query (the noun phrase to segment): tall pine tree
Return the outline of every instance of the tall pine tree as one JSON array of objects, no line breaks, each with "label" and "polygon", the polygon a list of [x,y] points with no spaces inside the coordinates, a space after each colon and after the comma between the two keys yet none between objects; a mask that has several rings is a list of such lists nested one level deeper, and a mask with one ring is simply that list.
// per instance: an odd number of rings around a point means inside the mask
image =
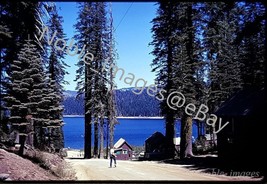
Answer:
[{"label": "tall pine tree", "polygon": [[[176,32],[175,9],[178,3],[172,2],[160,2],[159,7],[157,13],[157,17],[153,19],[153,29],[152,27],[153,35],[153,40],[151,44],[154,46],[154,50],[152,52],[153,55],[155,55],[152,66],[154,66],[153,71],[157,71],[156,78],[159,88],[165,90],[164,97],[165,100],[172,93],[175,86],[173,82],[174,74],[173,68],[174,54],[173,56],[174,50],[174,44],[173,38]],[[167,152],[170,158],[174,156],[174,147],[173,140],[174,136],[175,110],[171,108],[167,105],[167,101],[163,100],[160,105],[161,107],[162,113],[165,117],[166,125],[166,131],[165,133],[167,145]]]},{"label": "tall pine tree", "polygon": [[57,152],[64,147],[64,139],[62,126],[63,124],[63,105],[62,107],[63,99],[63,88],[62,84],[67,84],[68,82],[64,80],[64,76],[69,73],[65,70],[68,66],[64,61],[66,50],[66,46],[63,45],[63,42],[55,43],[58,39],[66,40],[66,36],[63,31],[62,23],[63,21],[62,17],[58,15],[55,5],[49,12],[51,16],[48,25],[50,31],[50,35],[51,39],[55,32],[57,33],[54,39],[50,48],[49,56],[47,65],[48,69],[49,84],[52,90],[49,94],[54,96],[53,105],[52,103],[50,114],[50,120],[53,125],[51,128],[51,135],[52,144]]},{"label": "tall pine tree", "polygon": [[159,88],[165,90],[164,99],[161,103],[161,109],[166,119],[166,129],[167,147],[169,156],[174,157],[174,146],[173,142],[174,134],[174,120],[181,117],[181,158],[192,156],[192,124],[193,114],[190,115],[186,113],[184,107],[181,108],[174,105],[173,107],[168,106],[167,101],[167,97],[172,98],[174,103],[182,103],[177,97],[173,96],[173,92],[181,92],[185,97],[186,102],[185,106],[190,103],[197,105],[204,101],[203,94],[205,94],[204,74],[203,69],[204,66],[202,52],[203,46],[200,39],[201,33],[199,4],[193,3],[169,2],[160,2],[160,6],[158,12],[158,17],[153,20],[154,25],[152,30],[154,34],[154,39],[152,43],[155,47],[153,53],[156,57],[153,61],[154,68],[153,71],[157,71],[157,80],[159,84]]},{"label": "tall pine tree", "polygon": [[[51,117],[48,115],[51,113],[50,109],[52,106],[48,104],[51,103],[51,94],[47,89],[48,85],[45,80],[44,68],[47,63],[47,58],[46,45],[44,41],[40,43],[37,38],[44,23],[47,18],[48,11],[52,6],[48,3],[22,2],[9,2],[5,1],[1,3],[1,16],[0,20],[4,22],[5,27],[13,34],[6,40],[6,45],[4,49],[1,48],[1,70],[1,74],[5,74],[1,80],[1,89],[5,90],[6,100],[5,100],[10,109],[11,105],[9,99],[13,97],[16,98],[20,94],[13,90],[13,86],[16,76],[13,72],[19,69],[15,67],[20,60],[22,47],[26,48],[24,41],[30,37],[34,40],[27,44],[32,45],[27,47],[35,50],[36,56],[40,57],[40,61],[32,63],[32,68],[28,70],[27,65],[21,65],[20,72],[27,70],[32,74],[33,83],[31,87],[31,93],[27,93],[26,99],[30,100],[31,104],[29,104],[28,110],[32,115],[33,118],[29,118],[32,116],[27,116],[27,121],[34,126],[35,135],[34,144],[35,147],[41,149],[45,149],[51,146],[53,144],[48,143],[50,138],[47,132]],[[28,127],[26,131],[33,130],[33,127]],[[15,126],[11,126],[11,129],[19,129]],[[62,143],[60,147],[64,147]]]},{"label": "tall pine tree", "polygon": [[[41,127],[42,131],[45,125],[46,121],[44,116],[40,117],[40,111],[45,111],[45,109],[37,108],[42,106],[40,105],[45,102],[41,95],[45,85],[43,75],[44,77],[44,73],[42,67],[40,55],[39,55],[36,47],[32,44],[30,40],[27,40],[22,49],[18,55],[18,60],[14,60],[11,66],[12,72],[10,76],[11,82],[8,84],[9,86],[8,96],[5,97],[6,102],[8,107],[10,111],[10,119],[12,127],[14,130],[18,131],[19,135],[19,139],[20,147],[19,154],[23,156],[24,147],[26,138],[34,132],[29,132],[29,130],[31,125],[30,121],[32,115],[33,116],[37,125]],[[44,138],[42,140],[44,143]]]},{"label": "tall pine tree", "polygon": [[[109,34],[108,41],[109,44],[108,49],[108,59],[107,66],[102,66],[108,68],[107,75],[108,84],[109,88],[108,89],[108,93],[107,98],[108,96],[107,105],[107,111],[108,121],[107,125],[109,128],[107,139],[109,139],[109,147],[112,148],[114,143],[114,128],[117,123],[118,125],[117,117],[116,119],[117,112],[116,114],[115,92],[115,88],[116,86],[114,80],[115,76],[114,74],[113,67],[116,63],[116,52],[115,47],[114,34],[113,19],[111,6],[110,4],[109,17],[109,23],[108,36]],[[106,155],[108,155],[108,149],[106,149],[107,151]]]}]

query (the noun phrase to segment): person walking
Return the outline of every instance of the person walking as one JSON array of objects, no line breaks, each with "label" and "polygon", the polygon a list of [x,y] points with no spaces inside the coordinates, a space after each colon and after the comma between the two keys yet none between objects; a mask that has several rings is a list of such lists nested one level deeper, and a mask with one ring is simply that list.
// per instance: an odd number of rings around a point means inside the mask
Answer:
[{"label": "person walking", "polygon": [[116,167],[116,160],[115,147],[114,147],[110,149],[110,169],[112,166],[112,160],[114,160],[114,167]]}]

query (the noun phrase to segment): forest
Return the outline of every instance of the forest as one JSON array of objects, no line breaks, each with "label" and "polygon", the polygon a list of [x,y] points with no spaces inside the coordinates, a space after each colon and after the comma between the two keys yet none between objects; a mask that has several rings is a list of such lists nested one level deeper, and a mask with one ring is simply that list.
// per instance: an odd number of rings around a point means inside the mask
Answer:
[{"label": "forest", "polygon": [[[85,44],[94,56],[93,61],[85,57],[79,60],[76,73],[77,91],[76,99],[81,101],[70,105],[75,105],[75,109],[69,110],[62,105],[69,106],[75,98],[69,97],[64,99],[64,91],[63,84],[67,83],[64,78],[68,71],[68,66],[64,61],[66,50],[55,49],[54,44],[62,48],[62,43],[54,43],[57,38],[68,40],[62,27],[63,18],[58,13],[56,4],[51,2],[9,1],[0,1],[0,54],[1,68],[0,89],[1,119],[0,130],[1,142],[6,144],[11,138],[11,134],[15,132],[19,135],[20,150],[18,154],[23,155],[24,144],[28,144],[40,150],[53,150],[57,152],[64,147],[63,124],[63,113],[70,114],[80,113],[83,106],[85,134],[84,158],[92,158],[92,154],[103,157],[104,147],[104,118],[107,117],[109,129],[109,145],[113,147],[114,131],[114,126],[117,122],[116,116],[164,116],[166,123],[166,129],[167,149],[168,157],[173,158],[175,153],[173,141],[174,133],[174,123],[176,118],[181,118],[181,143],[180,158],[192,157],[192,117],[185,113],[183,107],[176,111],[169,107],[166,101],[157,102],[144,94],[137,96],[128,91],[117,90],[113,79],[116,74],[111,66],[115,65],[117,58],[112,11],[108,2],[80,2],[77,21],[74,27],[76,32],[74,39],[80,51]],[[266,2],[195,2],[159,1],[157,12],[152,22],[151,32],[153,38],[151,43],[146,43],[153,46],[152,54],[155,58],[151,61],[152,71],[156,73],[156,86],[166,91],[165,98],[175,89],[185,95],[187,102],[197,105],[206,104],[212,113],[218,109],[229,97],[243,89],[252,88],[259,89],[264,88],[265,81],[266,17]],[[41,40],[38,39],[46,25],[49,29],[49,34]],[[56,31],[56,39],[49,43],[51,36]],[[94,133],[94,142],[91,146],[92,132],[92,125]],[[159,102],[160,112],[155,108]],[[107,63],[102,61],[108,57]],[[211,131],[215,128],[210,126]]]},{"label": "forest", "polygon": [[[123,89],[116,89],[114,93],[115,93],[115,99],[117,116],[130,117],[128,116],[143,117],[150,117],[159,116],[161,115],[159,106],[159,102],[156,98],[149,96],[145,90],[139,95],[134,94],[132,91],[133,88],[125,88]],[[63,103],[64,107],[63,115],[84,115],[84,110],[83,97],[82,95],[81,99],[76,99],[76,92],[74,91],[65,91],[64,94],[64,99]]]}]

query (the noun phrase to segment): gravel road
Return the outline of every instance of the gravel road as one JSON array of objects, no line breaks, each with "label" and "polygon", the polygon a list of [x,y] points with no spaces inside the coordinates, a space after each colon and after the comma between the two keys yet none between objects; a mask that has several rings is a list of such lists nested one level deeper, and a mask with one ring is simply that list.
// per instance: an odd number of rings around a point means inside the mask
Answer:
[{"label": "gravel road", "polygon": [[177,165],[171,164],[161,163],[150,161],[125,161],[117,160],[117,167],[109,168],[109,160],[103,159],[66,159],[67,163],[68,161],[74,169],[78,180],[158,180],[156,181],[163,180],[165,181],[170,180],[187,180],[194,181],[192,180],[203,181],[222,181],[237,180],[241,181],[248,180],[256,180],[248,177],[231,177],[223,175],[213,175],[205,173],[199,171],[195,171],[185,168],[185,165]]}]

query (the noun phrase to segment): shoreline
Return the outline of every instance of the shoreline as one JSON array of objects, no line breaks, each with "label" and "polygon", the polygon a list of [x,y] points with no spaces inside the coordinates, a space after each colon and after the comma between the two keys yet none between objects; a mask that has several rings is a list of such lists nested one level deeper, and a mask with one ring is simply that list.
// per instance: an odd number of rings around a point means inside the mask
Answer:
[{"label": "shoreline", "polygon": [[[66,147],[62,148],[65,149],[67,151],[75,151],[79,152],[84,151],[84,148],[79,148],[81,149],[78,148]],[[144,148],[144,145],[136,146],[138,145],[131,145],[133,149],[134,148]],[[93,150],[93,146],[91,149]],[[105,150],[105,147],[104,148]]]},{"label": "shoreline", "polygon": [[[117,119],[164,119],[164,117],[155,116],[151,117],[146,117],[132,116],[118,116]],[[73,118],[71,117],[84,117],[84,115],[63,115],[63,119],[65,117]]]}]

